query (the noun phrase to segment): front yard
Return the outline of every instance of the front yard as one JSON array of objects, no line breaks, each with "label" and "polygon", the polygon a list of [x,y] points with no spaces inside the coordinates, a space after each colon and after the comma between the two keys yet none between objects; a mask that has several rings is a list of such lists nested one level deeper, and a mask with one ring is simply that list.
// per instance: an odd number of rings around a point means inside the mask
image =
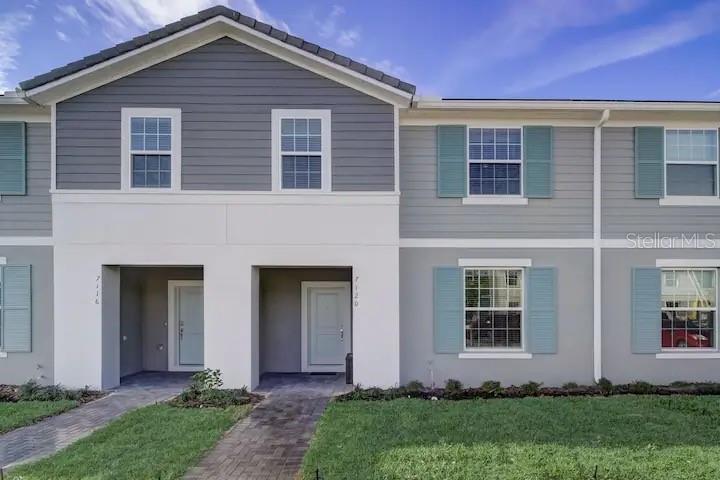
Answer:
[{"label": "front yard", "polygon": [[226,430],[250,411],[251,405],[234,406],[223,408],[181,408],[163,404],[159,404],[132,411],[87,437],[80,440],[49,458],[12,470],[10,478],[26,480],[67,480],[71,479],[116,480],[154,479],[167,480],[180,478],[187,469],[198,461],[206,450],[212,447]]},{"label": "front yard", "polygon": [[77,406],[79,402],[72,400],[59,400],[55,401],[30,401],[8,402],[0,402],[0,435],[14,429],[32,424],[50,416],[56,415],[71,409]]},{"label": "front yard", "polygon": [[691,478],[695,480],[720,478],[720,396],[641,396],[623,396],[434,401],[411,399],[370,402],[364,401],[332,402],[319,423],[318,429],[304,461],[304,479],[314,479],[318,468],[323,479],[504,479],[572,479],[653,480]]}]

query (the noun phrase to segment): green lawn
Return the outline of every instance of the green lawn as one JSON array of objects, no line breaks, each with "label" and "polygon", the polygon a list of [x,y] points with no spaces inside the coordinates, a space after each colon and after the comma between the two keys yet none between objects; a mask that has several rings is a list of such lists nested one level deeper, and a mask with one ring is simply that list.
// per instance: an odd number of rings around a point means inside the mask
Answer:
[{"label": "green lawn", "polygon": [[314,479],[317,466],[325,479],[516,479],[592,479],[597,465],[597,479],[628,480],[720,479],[720,396],[691,397],[616,396],[612,397],[539,398],[454,401],[432,401],[405,399],[383,402],[332,402],[324,413],[304,462],[305,479]]},{"label": "green lawn", "polygon": [[224,432],[238,420],[249,412],[250,405],[223,409],[209,408],[180,408],[160,404],[142,408],[131,412],[49,458],[12,470],[10,479],[34,480],[105,479],[121,480],[158,479],[166,480],[180,478],[186,470],[197,462],[205,451],[212,447]]},{"label": "green lawn", "polygon": [[32,424],[44,418],[58,414],[71,409],[77,406],[77,402],[68,400],[62,400],[58,401],[33,401],[11,402],[0,402],[0,434],[4,433],[13,429]]}]

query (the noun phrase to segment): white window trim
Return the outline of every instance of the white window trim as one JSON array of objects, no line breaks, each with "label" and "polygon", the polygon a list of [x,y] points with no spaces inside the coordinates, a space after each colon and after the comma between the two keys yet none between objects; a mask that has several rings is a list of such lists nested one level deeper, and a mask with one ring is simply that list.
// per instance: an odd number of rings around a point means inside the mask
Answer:
[{"label": "white window trim", "polygon": [[[671,127],[663,126],[663,165],[664,195],[659,200],[659,206],[720,206],[720,163],[720,137],[718,134],[718,126],[689,126]],[[716,158],[714,162],[706,161],[682,162],[669,162],[667,158],[667,130],[685,131],[698,130],[709,130],[714,131],[716,139]],[[668,165],[715,165],[715,195],[699,196],[667,195],[668,177]]]},{"label": "white window trim", "polygon": [[[495,358],[502,359],[519,358],[531,358],[532,356],[526,350],[526,281],[527,273],[524,267],[520,266],[507,265],[501,266],[495,265],[477,264],[460,265],[460,261],[466,261],[468,264],[470,259],[459,259],[459,266],[463,266],[463,274],[462,272],[463,284],[462,288],[463,314],[462,322],[463,328],[463,351],[459,353],[459,358],[463,359],[482,358],[488,359]],[[508,311],[521,311],[521,346],[516,348],[468,348],[466,345],[465,328],[466,316],[465,314],[468,309],[465,296],[466,292],[466,270],[522,270],[522,304],[521,308],[507,308]],[[497,263],[496,259],[492,259],[489,263]]]},{"label": "white window trim", "polygon": [[[272,191],[277,192],[302,194],[311,193],[331,193],[332,189],[331,126],[331,109],[272,109],[271,114],[271,131],[272,179]],[[281,148],[281,120],[285,118],[295,119],[300,118],[319,118],[321,122],[321,189],[282,189]],[[317,155],[313,152],[308,152],[309,155]]]},{"label": "white window trim", "polygon": [[[468,258],[460,258],[458,261],[458,266],[463,267],[467,267],[476,269],[501,267],[508,268],[523,268],[532,266],[532,260],[525,258],[492,258],[488,259]],[[482,264],[482,267],[477,266]]]},{"label": "white window trim", "polygon": [[[466,129],[466,172],[467,176],[466,187],[466,195],[462,200],[462,204],[473,205],[528,205],[528,200],[524,195],[524,149],[523,126],[515,124],[467,124]],[[470,159],[470,129],[479,129],[477,128],[496,129],[520,129],[520,160],[482,160]],[[520,173],[519,177],[520,185],[520,194],[495,194],[491,195],[473,194],[470,193],[470,163],[516,163],[520,165]]]},{"label": "white window trim", "polygon": [[[676,269],[699,270],[715,270],[716,292],[716,306],[713,308],[693,309],[700,311],[715,311],[714,319],[715,323],[714,327],[714,348],[661,348],[661,351],[655,355],[656,359],[690,359],[713,358],[720,358],[720,348],[717,343],[720,339],[720,333],[718,330],[718,319],[720,296],[720,286],[717,284],[720,279],[720,272],[718,268],[720,260],[711,260],[697,259],[691,260],[669,259],[656,259],[656,266],[665,270]],[[664,309],[661,305],[661,314]]]},{"label": "white window trim", "polygon": [[522,352],[495,352],[485,353],[470,351],[466,351],[458,355],[458,359],[532,359],[533,357],[532,353]]},{"label": "white window trim", "polygon": [[[177,108],[121,108],[121,190],[127,192],[156,193],[179,192],[181,188],[181,153],[182,141],[181,137],[182,127],[181,109]],[[171,188],[135,188],[131,186],[131,180],[132,168],[130,143],[131,139],[130,132],[130,121],[131,117],[163,117],[171,119],[171,148],[170,152],[171,162]]]}]

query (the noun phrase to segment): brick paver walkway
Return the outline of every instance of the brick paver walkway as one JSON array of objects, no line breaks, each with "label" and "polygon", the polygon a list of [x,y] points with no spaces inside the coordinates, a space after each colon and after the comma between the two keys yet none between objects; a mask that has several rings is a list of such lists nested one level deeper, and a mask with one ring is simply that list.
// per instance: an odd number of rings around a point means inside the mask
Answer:
[{"label": "brick paver walkway", "polygon": [[295,374],[265,376],[258,392],[266,395],[265,399],[243,420],[233,427],[205,457],[202,461],[185,476],[185,480],[218,479],[257,480],[294,479],[318,420],[331,396],[347,391],[351,386],[346,386],[341,375],[307,375]]},{"label": "brick paver walkway", "polygon": [[96,430],[127,411],[168,399],[180,393],[188,381],[188,374],[158,373],[147,372],[127,377],[119,387],[103,398],[89,403],[57,416],[51,417],[33,425],[17,429],[0,436],[0,467],[4,468],[44,457],[54,453]]}]

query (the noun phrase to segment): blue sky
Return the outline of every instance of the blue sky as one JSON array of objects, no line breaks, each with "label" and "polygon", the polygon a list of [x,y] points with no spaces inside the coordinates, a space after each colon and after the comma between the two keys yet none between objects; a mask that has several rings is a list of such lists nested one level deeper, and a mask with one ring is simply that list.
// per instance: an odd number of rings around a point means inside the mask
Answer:
[{"label": "blue sky", "polygon": [[663,0],[451,0],[422,3],[416,0],[305,1],[263,0],[4,0],[0,1],[0,90],[14,89],[18,82],[72,61],[212,5],[221,3],[416,84],[421,95],[452,97],[509,98],[575,98],[720,100],[720,0],[679,1]]}]

